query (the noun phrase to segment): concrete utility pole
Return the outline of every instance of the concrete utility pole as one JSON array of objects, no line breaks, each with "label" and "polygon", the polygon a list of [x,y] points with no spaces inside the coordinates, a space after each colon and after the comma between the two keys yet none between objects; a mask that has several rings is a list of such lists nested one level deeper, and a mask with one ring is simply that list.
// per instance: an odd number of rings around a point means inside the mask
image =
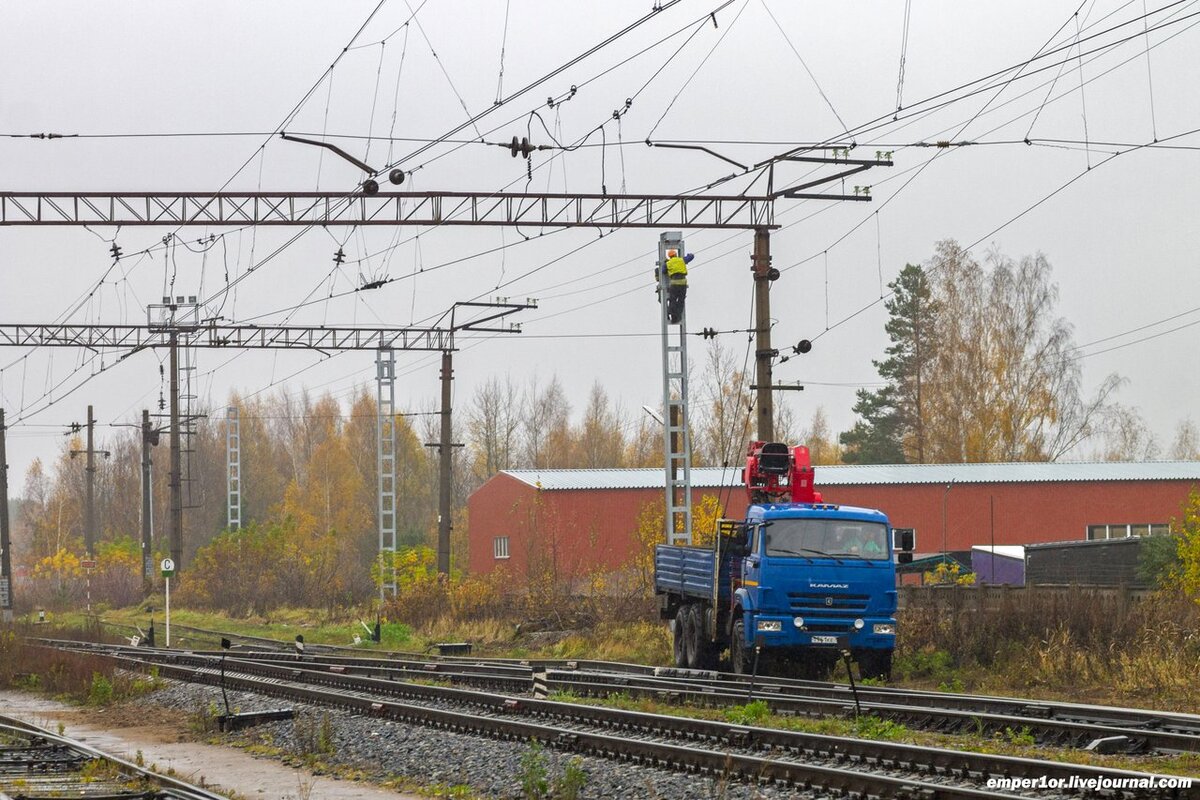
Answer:
[{"label": "concrete utility pole", "polygon": [[439,499],[438,530],[438,574],[450,575],[450,537],[452,528],[451,505],[453,444],[452,439],[452,351],[443,351],[441,366],[441,399],[439,453]]},{"label": "concrete utility pole", "polygon": [[757,440],[770,443],[775,440],[773,421],[772,362],[776,354],[771,345],[770,285],[780,274],[771,268],[770,231],[764,227],[755,230],[751,269],[754,282],[756,340],[756,378]]},{"label": "concrete utility pole", "polygon": [[[453,447],[464,447],[464,443],[452,442],[452,413],[453,347],[442,350],[441,373],[441,401],[439,442],[425,444],[439,449],[438,575],[449,575],[451,563],[451,529]],[[464,331],[511,334],[520,332],[519,326],[498,327],[485,324],[505,317],[517,311],[537,308],[536,301],[511,302],[504,297],[489,301],[455,303],[449,313],[451,318],[450,333]],[[456,322],[456,315],[460,310],[479,315],[465,322]]]},{"label": "concrete utility pole", "polygon": [[169,532],[171,556],[175,564],[175,570],[181,570],[183,566],[183,533],[182,480],[180,432],[180,410],[178,356],[178,332],[172,331],[169,338],[170,404],[170,464],[169,481],[170,501]]},{"label": "concrete utility pole", "polygon": [[8,466],[6,460],[6,426],[4,409],[0,409],[0,621],[11,624],[13,616],[13,590],[11,556],[8,480]]},{"label": "concrete utility pole", "polygon": [[144,594],[148,595],[152,589],[152,580],[154,574],[152,532],[153,519],[152,500],[152,471],[151,448],[158,444],[158,432],[152,429],[149,410],[143,409],[142,414],[142,455],[141,468],[142,510],[141,515],[143,588]]},{"label": "concrete utility pole", "polygon": [[[71,449],[70,454],[71,458],[81,454],[86,456],[85,477],[84,540],[86,557],[89,561],[94,556],[95,538],[94,486],[96,469],[94,458],[97,453],[110,457],[109,451],[97,451],[94,446],[94,432],[95,422],[93,405],[89,405],[87,413],[86,434],[86,450]],[[73,423],[69,432],[78,432],[80,426]]]},{"label": "concrete utility pole", "polygon": [[87,406],[87,418],[86,483],[85,536],[85,553],[89,559],[93,556],[95,539],[94,490],[95,469],[94,430],[95,421],[92,404]]}]

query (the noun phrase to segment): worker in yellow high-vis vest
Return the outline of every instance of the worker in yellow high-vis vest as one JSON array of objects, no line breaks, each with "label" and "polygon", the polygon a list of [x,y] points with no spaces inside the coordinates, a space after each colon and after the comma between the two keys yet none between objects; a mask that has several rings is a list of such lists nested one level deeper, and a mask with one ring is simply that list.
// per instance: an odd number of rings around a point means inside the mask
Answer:
[{"label": "worker in yellow high-vis vest", "polygon": [[667,273],[667,307],[668,323],[677,324],[682,320],[687,289],[687,265],[693,260],[693,254],[682,255],[676,250],[672,249],[667,251],[666,269]]}]

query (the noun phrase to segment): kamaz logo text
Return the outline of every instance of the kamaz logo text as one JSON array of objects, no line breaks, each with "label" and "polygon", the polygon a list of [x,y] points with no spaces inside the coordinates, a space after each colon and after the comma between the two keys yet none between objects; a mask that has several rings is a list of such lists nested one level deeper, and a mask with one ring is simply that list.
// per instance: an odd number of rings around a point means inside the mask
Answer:
[{"label": "kamaz logo text", "polygon": [[848,584],[826,583],[811,583],[810,581],[809,588],[820,589],[845,589],[849,588]]}]

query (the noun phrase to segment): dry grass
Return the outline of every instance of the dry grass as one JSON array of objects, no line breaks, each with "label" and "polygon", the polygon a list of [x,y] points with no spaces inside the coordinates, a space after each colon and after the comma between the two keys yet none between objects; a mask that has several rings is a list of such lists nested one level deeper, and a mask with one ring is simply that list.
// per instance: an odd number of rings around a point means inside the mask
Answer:
[{"label": "dry grass", "polygon": [[993,594],[990,602],[981,602],[977,589],[962,588],[918,594],[900,616],[901,632],[896,669],[901,678],[923,680],[949,688],[974,688],[1150,706],[1189,712],[1200,706],[1200,686],[1193,678],[1200,670],[1200,608],[1181,595],[1161,592],[1135,602],[1118,593],[1101,593],[1079,588],[1066,591],[1017,590]]},{"label": "dry grass", "polygon": [[26,643],[23,636],[40,635],[82,639],[95,631],[57,629],[49,632],[29,626],[23,630],[12,628],[0,630],[0,687],[21,688],[93,705],[103,705],[150,691],[157,685],[155,678],[146,678],[116,668],[110,660],[90,654],[61,651]]}]

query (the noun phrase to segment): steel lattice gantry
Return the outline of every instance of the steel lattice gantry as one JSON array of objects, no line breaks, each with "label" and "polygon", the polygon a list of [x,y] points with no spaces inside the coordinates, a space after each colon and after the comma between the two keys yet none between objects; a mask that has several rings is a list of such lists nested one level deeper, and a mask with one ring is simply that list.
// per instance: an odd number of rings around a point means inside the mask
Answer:
[{"label": "steel lattice gantry", "polygon": [[226,417],[227,471],[227,529],[232,530],[241,530],[241,455],[240,414],[237,406],[228,406]]},{"label": "steel lattice gantry", "polygon": [[443,351],[454,348],[453,330],[445,328],[388,328],[223,324],[213,323],[162,325],[51,324],[23,323],[0,324],[0,346],[79,347],[91,349],[118,348],[132,350],[170,347],[172,334],[191,347],[242,349],[298,349],[319,351],[376,350],[383,348],[399,350]]},{"label": "steel lattice gantry", "polygon": [[584,227],[605,229],[626,228],[681,228],[736,229],[775,228],[773,196],[708,195],[668,195],[439,192],[340,193],[229,193],[131,192],[92,193],[0,192],[0,225],[243,226],[372,225]]},{"label": "steel lattice gantry", "polygon": [[666,265],[668,249],[677,251],[682,258],[684,245],[680,231],[660,234],[657,273],[660,307],[663,381],[665,495],[664,525],[667,544],[690,546],[692,542],[691,441],[689,419],[686,302],[682,307],[680,319],[674,323],[668,321],[668,299],[669,283]]},{"label": "steel lattice gantry", "polygon": [[389,592],[394,597],[397,592],[395,553],[397,549],[396,434],[395,417],[395,352],[388,348],[382,348],[377,352],[376,363],[377,411],[376,424],[377,446],[377,521],[379,540],[379,577],[380,599],[385,600]]}]

